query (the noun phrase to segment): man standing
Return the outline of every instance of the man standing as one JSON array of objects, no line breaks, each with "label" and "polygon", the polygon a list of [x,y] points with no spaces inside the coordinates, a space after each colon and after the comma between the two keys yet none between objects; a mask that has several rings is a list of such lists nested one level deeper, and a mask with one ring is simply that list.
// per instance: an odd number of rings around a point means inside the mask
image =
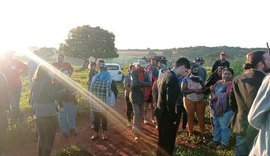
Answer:
[{"label": "man standing", "polygon": [[58,58],[57,62],[52,64],[52,66],[53,66],[59,70],[61,71],[61,70],[65,69],[70,71],[70,75],[72,75],[74,69],[73,68],[69,63],[64,62],[64,55],[63,54],[59,54],[58,57]]},{"label": "man standing", "polygon": [[215,61],[213,65],[212,66],[212,73],[214,73],[217,68],[221,66],[229,68],[230,66],[230,62],[229,62],[226,60],[227,54],[226,52],[221,52],[220,55],[220,59]]},{"label": "man standing", "polygon": [[236,156],[241,156],[248,155],[252,147],[255,138],[259,131],[255,129],[249,124],[247,119],[249,111],[265,76],[265,73],[269,72],[270,66],[270,58],[269,54],[264,51],[255,51],[247,54],[246,57],[246,62],[243,67],[245,71],[243,72],[245,73],[236,77],[233,82],[233,91],[231,95],[231,105],[234,112],[234,116],[232,125],[233,127],[233,133],[236,133],[236,139],[235,152]]},{"label": "man standing", "polygon": [[179,94],[181,94],[179,83],[178,76],[182,76],[186,74],[186,73],[190,67],[189,60],[184,57],[180,57],[176,62],[174,68],[170,71],[166,72],[162,78],[162,79],[158,80],[158,92],[157,107],[155,111],[155,114],[157,118],[158,126],[158,131],[159,135],[158,144],[157,154],[158,156],[163,155],[172,155],[174,149],[175,143],[176,134],[178,129],[178,124],[179,120],[177,115],[176,104],[178,97]]},{"label": "man standing", "polygon": [[131,73],[131,85],[130,87],[131,91],[129,97],[132,104],[134,116],[133,119],[133,125],[134,125],[133,129],[135,133],[135,141],[138,141],[141,132],[140,129],[141,123],[143,116],[144,105],[145,99],[145,88],[149,86],[150,86],[150,84],[149,75],[144,70],[144,69],[147,65],[145,60],[143,59],[139,59],[138,62],[136,69],[137,67],[137,69]]},{"label": "man standing", "polygon": [[14,52],[10,52],[10,51],[5,53],[4,58],[5,59],[0,62],[0,72],[1,72],[6,76],[8,87],[9,92],[10,96],[10,100],[9,98],[11,108],[13,121],[18,122],[19,122],[21,112],[20,111],[20,99],[22,87],[22,83],[20,77],[20,76],[27,67],[24,63],[14,58],[13,55]]}]

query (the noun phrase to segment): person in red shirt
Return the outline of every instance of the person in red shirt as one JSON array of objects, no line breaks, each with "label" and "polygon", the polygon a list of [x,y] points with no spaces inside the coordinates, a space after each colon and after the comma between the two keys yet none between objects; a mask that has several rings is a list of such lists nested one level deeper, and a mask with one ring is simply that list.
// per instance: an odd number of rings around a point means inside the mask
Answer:
[{"label": "person in red shirt", "polygon": [[72,66],[68,63],[64,62],[64,55],[63,54],[59,54],[58,57],[58,61],[57,62],[52,64],[52,66],[53,66],[57,69],[61,71],[61,70],[66,69],[70,71],[70,74],[71,76],[74,70]]},{"label": "person in red shirt", "polygon": [[2,72],[5,76],[7,80],[7,84],[10,97],[9,102],[10,100],[10,105],[12,113],[12,117],[14,120],[19,122],[18,119],[20,119],[20,99],[22,87],[22,83],[20,77],[20,76],[24,71],[27,67],[24,63],[18,60],[13,57],[14,52],[9,52],[11,51],[4,53],[4,57],[3,60],[0,61],[0,72]]}]

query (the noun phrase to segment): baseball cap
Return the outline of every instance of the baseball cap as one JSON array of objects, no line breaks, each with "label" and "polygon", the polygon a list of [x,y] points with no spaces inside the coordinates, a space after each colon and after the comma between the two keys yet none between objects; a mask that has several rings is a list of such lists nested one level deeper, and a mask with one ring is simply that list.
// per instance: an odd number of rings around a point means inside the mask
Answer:
[{"label": "baseball cap", "polygon": [[147,64],[145,60],[143,59],[139,59],[137,63],[139,64],[137,65],[141,65],[139,66],[144,68],[147,67]]}]

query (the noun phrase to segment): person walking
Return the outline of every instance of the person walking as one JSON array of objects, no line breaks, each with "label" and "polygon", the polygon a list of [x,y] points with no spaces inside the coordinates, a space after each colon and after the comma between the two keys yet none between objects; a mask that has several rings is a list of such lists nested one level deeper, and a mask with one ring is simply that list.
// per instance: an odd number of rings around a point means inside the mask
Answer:
[{"label": "person walking", "polygon": [[182,76],[186,74],[187,71],[190,67],[189,60],[184,57],[180,57],[176,62],[174,68],[170,71],[166,72],[160,80],[159,79],[157,83],[158,93],[157,102],[157,106],[155,110],[155,114],[157,119],[158,127],[158,133],[159,137],[158,140],[157,155],[159,156],[166,155],[172,155],[174,150],[176,135],[178,128],[178,124],[179,120],[176,112],[176,102],[179,94],[181,93],[179,85],[178,75]]},{"label": "person walking", "polygon": [[131,73],[136,70],[135,65],[131,64],[130,64],[128,69],[128,73],[125,77],[123,81],[123,83],[125,91],[124,91],[127,108],[127,112],[126,113],[128,122],[127,125],[129,128],[131,125],[131,121],[133,117],[133,113],[132,104],[130,101],[129,96],[130,92],[131,80]]},{"label": "person walking", "polygon": [[[91,138],[91,140],[95,140],[99,138],[100,124],[100,120],[102,123],[102,134],[101,139],[105,140],[109,137],[106,135],[107,127],[107,116],[106,114],[108,113],[107,108],[108,107],[104,106],[109,104],[108,98],[109,100],[109,94],[111,90],[114,93],[111,95],[117,97],[118,91],[115,82],[110,74],[107,70],[105,63],[103,60],[99,60],[98,63],[98,67],[99,73],[95,75],[92,79],[91,85],[90,87],[90,91],[95,97],[96,98],[93,97],[90,99],[93,105],[94,121],[94,129],[95,133]],[[99,101],[93,99],[97,98],[101,101]]]},{"label": "person walking", "polygon": [[136,69],[136,70],[131,73],[131,87],[130,85],[131,91],[129,97],[130,100],[132,104],[134,116],[133,119],[133,130],[135,134],[135,141],[138,141],[141,134],[141,122],[143,118],[144,107],[145,97],[145,89],[151,85],[150,83],[149,76],[144,70],[144,69],[147,65],[145,60],[143,59],[139,59],[138,62]]},{"label": "person walking", "polygon": [[59,91],[58,91],[52,81],[51,72],[45,66],[41,65],[42,66],[39,66],[36,72],[33,80],[33,84],[30,96],[30,104],[31,104],[37,118],[36,120],[36,124],[38,133],[38,156],[49,156],[54,142],[57,125],[57,107],[55,101],[57,99],[61,98],[65,94],[65,90]]},{"label": "person walking", "polygon": [[233,133],[237,134],[236,135],[235,155],[238,156],[248,155],[252,147],[252,142],[253,144],[255,138],[258,133],[258,131],[249,124],[247,117],[253,102],[257,94],[263,80],[265,76],[265,73],[269,72],[270,66],[270,58],[269,54],[264,51],[254,51],[246,54],[246,61],[243,66],[244,70],[243,74],[235,77],[233,81],[233,91],[231,95],[231,105],[234,112],[233,120],[232,124],[233,128]]}]

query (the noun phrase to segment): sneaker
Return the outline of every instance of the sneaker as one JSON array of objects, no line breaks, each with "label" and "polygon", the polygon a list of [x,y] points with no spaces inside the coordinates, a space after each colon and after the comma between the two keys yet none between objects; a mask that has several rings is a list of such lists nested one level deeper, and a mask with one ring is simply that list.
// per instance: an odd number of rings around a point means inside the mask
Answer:
[{"label": "sneaker", "polygon": [[127,124],[127,127],[131,127],[131,125],[129,121]]},{"label": "sneaker", "polygon": [[139,137],[135,137],[135,140],[136,142],[139,141]]},{"label": "sneaker", "polygon": [[228,148],[228,146],[222,144],[218,146],[217,149],[220,150],[224,150]]},{"label": "sneaker", "polygon": [[213,147],[218,147],[220,143],[216,141],[210,141],[212,142],[208,143],[208,146]]},{"label": "sneaker", "polygon": [[99,138],[98,134],[94,134],[91,138],[91,140],[95,140]]},{"label": "sneaker", "polygon": [[149,124],[148,120],[144,120],[144,124]]}]

